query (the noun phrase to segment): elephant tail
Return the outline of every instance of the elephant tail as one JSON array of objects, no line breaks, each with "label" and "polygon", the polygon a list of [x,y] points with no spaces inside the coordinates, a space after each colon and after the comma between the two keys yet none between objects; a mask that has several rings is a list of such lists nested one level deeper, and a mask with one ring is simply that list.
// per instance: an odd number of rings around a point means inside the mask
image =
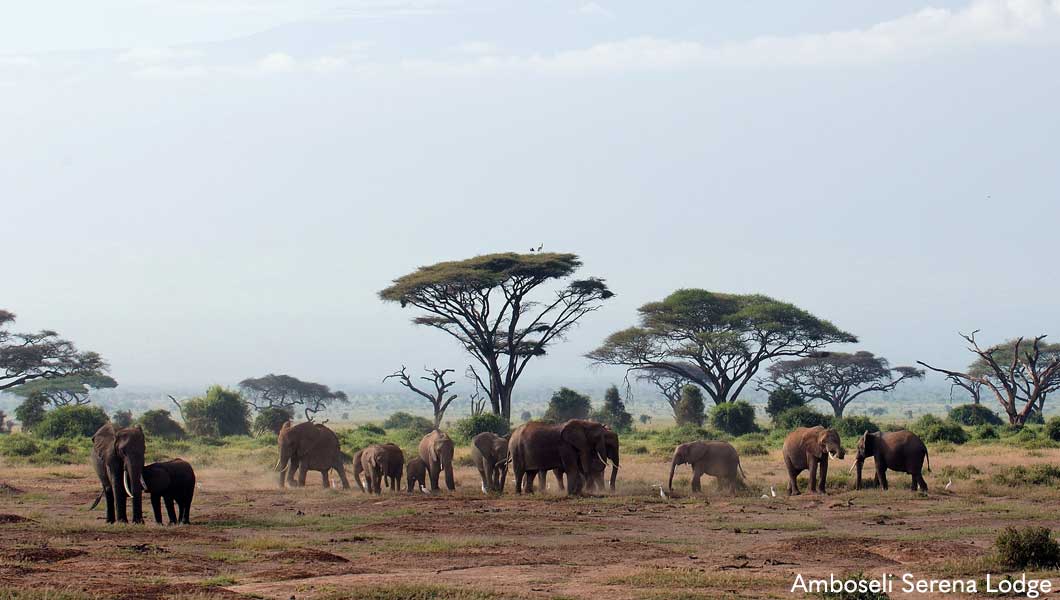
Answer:
[{"label": "elephant tail", "polygon": [[927,462],[927,470],[929,473],[932,472],[930,461],[930,457],[928,452],[925,448],[925,458]]},{"label": "elephant tail", "polygon": [[92,504],[89,508],[88,510],[90,511],[95,509],[99,504],[102,499],[105,492],[105,490],[99,493]]}]

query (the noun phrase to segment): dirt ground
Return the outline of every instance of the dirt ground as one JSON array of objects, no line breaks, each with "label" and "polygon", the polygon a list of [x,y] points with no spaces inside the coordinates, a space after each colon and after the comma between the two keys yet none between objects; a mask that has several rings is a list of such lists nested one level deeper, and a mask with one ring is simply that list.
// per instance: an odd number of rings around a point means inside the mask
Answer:
[{"label": "dirt ground", "polygon": [[[481,495],[477,474],[465,467],[457,470],[458,492],[434,496],[400,493],[372,497],[355,491],[323,490],[316,475],[305,489],[278,490],[274,475],[257,468],[202,468],[190,526],[107,526],[101,510],[87,512],[99,486],[88,466],[1,467],[0,481],[0,588],[15,598],[66,598],[60,591],[110,598],[468,598],[584,598],[639,599],[803,597],[790,591],[796,573],[812,577],[862,572],[868,575],[913,573],[920,577],[976,579],[996,570],[989,558],[994,537],[1006,526],[1032,524],[1060,529],[1060,491],[1054,487],[1005,487],[990,483],[990,474],[1009,465],[1060,461],[1060,450],[1029,451],[980,447],[933,455],[928,496],[910,493],[908,476],[892,474],[890,491],[844,491],[847,460],[831,465],[837,489],[826,496],[786,497],[779,453],[743,459],[753,489],[734,498],[709,487],[706,496],[689,497],[688,466],[679,472],[674,498],[662,498],[652,484],[664,482],[669,468],[660,458],[626,457],[616,495],[568,500],[553,490],[531,497]],[[980,473],[957,479],[952,473],[973,464]]]}]

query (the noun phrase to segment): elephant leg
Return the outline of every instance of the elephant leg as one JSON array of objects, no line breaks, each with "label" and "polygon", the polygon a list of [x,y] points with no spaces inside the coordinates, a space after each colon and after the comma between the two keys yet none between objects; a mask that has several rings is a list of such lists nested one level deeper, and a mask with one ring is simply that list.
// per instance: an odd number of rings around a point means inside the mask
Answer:
[{"label": "elephant leg", "polygon": [[304,487],[306,483],[306,480],[309,469],[307,463],[302,462],[299,464],[298,479],[298,484],[300,487]]},{"label": "elephant leg", "polygon": [[827,458],[822,459],[820,467],[820,481],[818,487],[821,494],[827,494],[826,487],[828,467],[828,462]]},{"label": "elephant leg", "polygon": [[488,466],[481,462],[477,462],[476,466],[480,476],[482,493],[487,493],[492,486],[492,481]]},{"label": "elephant leg", "polygon": [[156,523],[160,525],[163,523],[161,509],[161,496],[155,493],[150,494],[150,499],[154,516]]},{"label": "elephant leg", "polygon": [[114,502],[113,489],[108,486],[103,486],[103,494],[106,506],[106,523],[115,523],[115,506]]},{"label": "elephant leg", "polygon": [[881,469],[877,471],[877,478],[882,489],[886,491],[888,488],[888,484],[885,470]]},{"label": "elephant leg", "polygon": [[122,478],[123,473],[114,473],[112,469],[109,475],[113,498],[114,500],[116,521],[127,523],[128,521],[126,506],[126,497],[127,495]]},{"label": "elephant leg", "polygon": [[323,488],[324,486],[325,490],[330,488],[330,484],[329,469],[322,469],[321,471]]},{"label": "elephant leg", "polygon": [[346,474],[345,469],[340,458],[336,463],[335,468],[344,490],[348,490],[352,488],[351,487]]},{"label": "elephant leg", "polygon": [[810,460],[810,491],[815,494],[818,492],[817,487],[818,461],[816,458]]},{"label": "elephant leg", "polygon": [[164,498],[166,506],[168,518],[169,518],[169,524],[174,524],[178,522],[177,515],[175,511],[174,501],[174,497],[171,495],[165,495]]},{"label": "elephant leg", "polygon": [[441,463],[433,462],[429,464],[429,473],[430,489],[432,493],[439,491],[439,476],[441,471],[440,464]]},{"label": "elephant leg", "polygon": [[527,494],[534,494],[534,478],[538,475],[539,471],[527,471],[525,475],[526,475],[526,479],[525,488]]},{"label": "elephant leg", "polygon": [[295,487],[297,484],[296,474],[300,468],[300,462],[296,457],[292,456],[287,472],[287,483],[288,487]]},{"label": "elephant leg", "polygon": [[691,483],[691,488],[693,493],[699,493],[702,491],[701,484],[701,480],[704,470],[700,465],[693,463],[693,471]]},{"label": "elephant leg", "polygon": [[798,495],[801,493],[798,487],[797,480],[798,470],[797,472],[789,459],[785,455],[785,464],[787,471],[789,480],[788,487],[788,495]]},{"label": "elephant leg", "polygon": [[918,471],[917,474],[917,478],[919,481],[920,486],[920,490],[924,493],[928,493],[928,487],[926,482],[923,477],[922,472]]},{"label": "elephant leg", "polygon": [[517,466],[513,466],[514,475],[515,493],[521,495],[523,491],[523,483],[525,472],[521,468]]},{"label": "elephant leg", "polygon": [[[564,475],[564,470],[558,468],[553,470],[554,475],[556,480],[559,491],[566,491],[566,485],[570,484],[569,477],[565,482]],[[543,474],[543,480],[546,478]]]}]

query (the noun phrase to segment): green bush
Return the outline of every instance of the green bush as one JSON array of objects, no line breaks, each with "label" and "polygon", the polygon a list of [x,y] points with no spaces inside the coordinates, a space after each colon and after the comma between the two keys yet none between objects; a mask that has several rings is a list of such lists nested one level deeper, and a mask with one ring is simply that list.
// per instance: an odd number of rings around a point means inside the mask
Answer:
[{"label": "green bush", "polygon": [[850,416],[831,420],[831,425],[842,437],[858,437],[862,435],[867,431],[871,433],[880,431],[879,426],[866,416]]},{"label": "green bush", "polygon": [[384,429],[402,429],[411,430],[417,432],[422,436],[430,432],[435,428],[432,420],[421,416],[413,415],[407,412],[399,412],[392,413],[383,423]]},{"label": "green bush", "polygon": [[999,435],[996,427],[989,424],[978,425],[974,430],[975,439],[984,440],[995,440],[999,438]]},{"label": "green bush", "polygon": [[144,432],[147,437],[155,437],[165,439],[173,439],[178,440],[184,438],[186,434],[182,426],[177,422],[171,418],[170,411],[162,409],[153,409],[142,414],[138,420],[139,425],[143,428]]},{"label": "green bush", "polygon": [[694,385],[689,384],[684,386],[681,390],[681,395],[674,409],[676,425],[681,426],[693,426],[700,427],[703,425],[705,417],[705,403],[700,388]]},{"label": "green bush", "polygon": [[368,434],[377,435],[385,435],[386,431],[384,427],[371,423],[361,424],[357,429],[360,431]]},{"label": "green bush", "polygon": [[1060,481],[1060,467],[1049,464],[1033,464],[1029,466],[1019,465],[1006,468],[992,475],[992,480],[996,483],[1007,487],[1024,486],[1056,486]]},{"label": "green bush", "polygon": [[775,423],[780,414],[788,410],[805,406],[807,402],[799,394],[789,388],[782,387],[773,390],[769,392],[766,408],[766,412]]},{"label": "green bush", "polygon": [[593,412],[592,418],[597,421],[606,425],[614,431],[621,433],[632,431],[633,417],[627,410],[622,400],[617,386],[611,385],[605,393],[603,406],[598,410]]},{"label": "green bush", "polygon": [[293,409],[289,407],[267,407],[258,411],[254,419],[252,427],[254,432],[259,435],[267,433],[278,434],[283,425],[294,418]]},{"label": "green bush", "polygon": [[949,421],[944,421],[931,414],[925,414],[912,425],[911,429],[925,442],[933,443],[942,442],[949,442],[955,444],[965,444],[968,440],[968,434],[959,424]]},{"label": "green bush", "polygon": [[701,440],[709,440],[718,438],[712,432],[694,425],[682,425],[682,426],[661,430],[656,435],[657,441],[669,451],[674,447],[681,444]]},{"label": "green bush", "polygon": [[996,539],[995,544],[999,561],[1007,567],[1014,569],[1023,569],[1030,568],[1051,569],[1060,566],[1060,545],[1053,539],[1051,529],[1031,526],[1020,529],[1013,527],[1006,528]]},{"label": "green bush", "polygon": [[131,426],[133,422],[133,417],[131,411],[127,410],[120,410],[115,412],[111,420],[115,427],[123,428]]},{"label": "green bush", "polygon": [[998,415],[985,406],[977,404],[966,404],[955,407],[948,412],[948,419],[962,425],[968,426],[991,425],[997,426],[1004,423]]},{"label": "green bush", "polygon": [[14,416],[21,424],[23,431],[31,431],[45,418],[47,406],[51,403],[47,396],[40,392],[35,392],[26,397],[15,409]]},{"label": "green bush", "polygon": [[1054,416],[1046,423],[1044,431],[1048,438],[1054,441],[1060,442],[1060,416]]},{"label": "green bush", "polygon": [[341,430],[336,432],[342,446],[357,450],[362,449],[370,445],[380,443],[386,441],[386,432],[380,426],[369,424],[365,424],[351,430]]},{"label": "green bush", "polygon": [[249,416],[249,406],[238,392],[215,385],[208,389],[205,396],[190,399],[181,404],[182,416],[189,432],[197,436],[217,438],[234,435],[250,435],[251,431]]},{"label": "green bush", "polygon": [[568,388],[563,387],[552,395],[543,419],[556,423],[562,422],[572,419],[584,419],[588,417],[591,411],[591,402],[589,397]]},{"label": "green bush", "polygon": [[820,426],[829,427],[832,421],[832,417],[828,415],[821,413],[808,406],[802,406],[787,410],[779,414],[774,420],[774,424],[778,430],[790,431],[800,427],[811,427]]},{"label": "green bush", "polygon": [[718,430],[734,435],[741,435],[757,431],[757,426],[755,422],[755,412],[753,407],[745,401],[739,400],[716,405],[711,412],[711,425]]},{"label": "green bush", "polygon": [[99,407],[84,405],[66,405],[47,412],[43,420],[34,427],[34,433],[40,437],[53,439],[65,437],[90,437],[109,420],[105,412]]},{"label": "green bush", "polygon": [[0,439],[0,454],[9,457],[26,457],[35,454],[39,451],[39,446],[33,439],[26,435],[22,434],[11,434]]},{"label": "green bush", "polygon": [[463,443],[468,443],[477,434],[489,431],[501,436],[507,435],[510,429],[508,424],[503,417],[490,413],[485,413],[478,415],[470,416],[457,421],[450,432],[454,440]]}]

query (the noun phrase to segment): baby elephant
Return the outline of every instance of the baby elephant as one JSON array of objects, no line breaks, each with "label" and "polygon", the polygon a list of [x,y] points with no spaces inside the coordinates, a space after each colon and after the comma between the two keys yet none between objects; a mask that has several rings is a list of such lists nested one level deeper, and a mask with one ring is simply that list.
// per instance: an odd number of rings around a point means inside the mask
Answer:
[{"label": "baby elephant", "polygon": [[736,491],[740,475],[745,478],[736,449],[730,443],[718,441],[695,441],[677,446],[673,455],[668,485],[668,489],[672,491],[672,483],[676,467],[682,464],[691,464],[693,471],[691,484],[693,492],[701,492],[701,478],[703,474],[714,476],[734,493]]},{"label": "baby elephant", "polygon": [[[196,480],[194,471],[190,464],[180,458],[168,461],[155,463],[145,466],[142,473],[144,490],[149,493],[156,522],[162,525],[161,500],[165,501],[170,524],[180,523],[189,524],[190,508],[194,494]],[[174,501],[179,509],[179,516],[174,510]]]},{"label": "baby elephant", "polygon": [[415,487],[418,491],[425,492],[427,467],[426,463],[421,458],[417,457],[410,460],[405,467],[407,479],[407,489],[408,493],[412,493]]},{"label": "baby elephant", "polygon": [[830,455],[840,459],[844,458],[845,452],[841,445],[840,435],[833,429],[827,429],[821,426],[809,428],[797,428],[786,437],[783,446],[783,456],[789,477],[788,494],[793,495],[800,494],[796,478],[803,470],[810,469],[810,493],[826,493],[828,461]]},{"label": "baby elephant", "polygon": [[491,432],[483,432],[478,434],[472,439],[471,458],[480,475],[482,492],[503,492],[508,469],[509,453],[508,445],[509,437],[503,437]]},{"label": "baby elephant", "polygon": [[883,432],[870,433],[867,430],[859,440],[855,465],[857,474],[855,488],[860,490],[862,486],[862,475],[863,463],[867,457],[873,457],[876,470],[876,481],[884,490],[888,489],[886,474],[887,469],[912,474],[912,490],[927,492],[928,488],[922,475],[925,459],[930,472],[930,461],[926,447],[920,438],[909,431]]}]

